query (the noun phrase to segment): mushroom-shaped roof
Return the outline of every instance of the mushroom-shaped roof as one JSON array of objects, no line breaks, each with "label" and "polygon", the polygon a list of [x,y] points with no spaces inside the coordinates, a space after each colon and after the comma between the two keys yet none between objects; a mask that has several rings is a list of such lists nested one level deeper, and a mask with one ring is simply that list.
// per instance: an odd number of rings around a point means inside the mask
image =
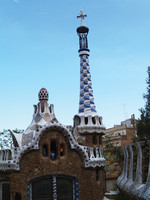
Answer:
[{"label": "mushroom-shaped roof", "polygon": [[39,99],[39,101],[44,100],[48,100],[49,94],[48,96],[48,91],[44,88],[43,88],[39,91],[38,95]]}]

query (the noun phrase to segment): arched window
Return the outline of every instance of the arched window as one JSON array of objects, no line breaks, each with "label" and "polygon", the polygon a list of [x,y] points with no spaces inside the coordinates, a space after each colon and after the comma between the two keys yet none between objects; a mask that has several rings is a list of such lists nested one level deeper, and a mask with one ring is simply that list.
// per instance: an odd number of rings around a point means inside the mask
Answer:
[{"label": "arched window", "polygon": [[57,149],[56,142],[57,141],[53,140],[52,139],[50,147],[51,153],[51,160],[54,160],[52,161],[56,160],[57,156]]},{"label": "arched window", "polygon": [[92,121],[95,126],[96,122],[95,117],[92,117]]},{"label": "arched window", "polygon": [[43,156],[46,157],[48,156],[48,150],[47,145],[43,145],[42,152]]},{"label": "arched window", "polygon": [[84,119],[85,121],[86,126],[88,123],[88,117],[84,117],[86,118]]},{"label": "arched window", "polygon": [[64,145],[62,143],[60,146],[60,155],[61,157],[64,156]]},{"label": "arched window", "polygon": [[103,118],[99,117],[99,122],[101,126],[102,124],[102,119]]},{"label": "arched window", "polygon": [[80,117],[76,115],[74,118],[74,125],[75,127],[80,125],[81,121]]}]

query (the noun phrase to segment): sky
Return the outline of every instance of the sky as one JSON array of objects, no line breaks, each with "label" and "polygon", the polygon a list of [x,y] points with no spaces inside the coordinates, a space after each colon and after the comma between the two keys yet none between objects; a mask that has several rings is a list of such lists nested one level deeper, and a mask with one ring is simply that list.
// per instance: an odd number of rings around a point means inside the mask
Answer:
[{"label": "sky", "polygon": [[140,115],[139,109],[145,105],[142,94],[146,92],[147,67],[150,65],[150,11],[150,0],[69,0],[0,0],[0,89],[1,93],[0,98],[0,130],[7,129],[26,129],[32,120],[33,110],[33,104],[38,104],[38,92],[43,87],[47,88],[49,95],[49,104],[54,104],[55,115],[60,123],[67,125],[72,125],[74,115],[78,113],[80,85],[80,61],[78,53],[79,45],[79,39],[76,32],[76,28],[80,25],[80,20],[77,16],[82,8],[87,16],[84,21],[86,26],[89,27],[88,44],[90,51],[89,61],[95,105],[98,115],[102,116],[104,125],[108,128],[112,127],[124,120],[130,118],[133,113],[137,119]]}]

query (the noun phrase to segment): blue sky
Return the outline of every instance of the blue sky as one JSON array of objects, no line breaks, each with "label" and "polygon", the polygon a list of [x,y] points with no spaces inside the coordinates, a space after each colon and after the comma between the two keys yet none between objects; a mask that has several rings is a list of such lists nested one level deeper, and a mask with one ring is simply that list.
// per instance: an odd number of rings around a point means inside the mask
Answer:
[{"label": "blue sky", "polygon": [[1,93],[0,104],[0,130],[7,129],[26,129],[32,120],[33,108],[33,104],[38,104],[38,92],[42,87],[46,87],[49,92],[49,103],[54,105],[56,117],[63,124],[73,124],[73,116],[78,113],[79,92],[80,82],[80,62],[78,54],[78,37],[76,33],[76,29],[80,24],[80,20],[76,18],[82,8],[88,16],[85,20],[85,25],[90,28],[88,38],[90,53],[89,61],[92,80],[93,90],[97,113],[103,117],[103,123],[107,128],[119,123],[133,114],[138,118],[139,116],[139,108],[144,107],[143,93],[146,92],[146,86],[147,68],[150,64],[150,11],[150,0],[81,0],[57,0],[53,1],[49,0],[0,0],[0,72],[1,76],[0,81],[0,89]]}]

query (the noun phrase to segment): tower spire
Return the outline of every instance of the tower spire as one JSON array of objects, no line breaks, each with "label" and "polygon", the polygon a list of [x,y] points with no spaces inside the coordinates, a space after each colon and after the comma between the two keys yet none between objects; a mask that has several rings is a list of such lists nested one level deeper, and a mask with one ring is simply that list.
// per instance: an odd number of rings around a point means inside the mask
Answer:
[{"label": "tower spire", "polygon": [[86,138],[90,137],[91,134],[96,137],[96,134],[100,136],[104,134],[105,128],[102,123],[102,117],[98,116],[95,105],[94,100],[92,86],[90,70],[89,61],[89,54],[90,50],[88,48],[88,41],[87,37],[89,30],[84,24],[84,19],[87,15],[82,13],[84,12],[80,10],[80,15],[76,17],[81,19],[81,24],[77,29],[77,33],[79,37],[79,51],[78,49],[80,60],[80,90],[79,109],[78,114],[74,116],[74,135],[76,139],[81,139],[85,140],[85,136],[86,134]]},{"label": "tower spire", "polygon": [[77,16],[77,18],[81,17],[81,23],[80,27],[77,28],[77,33],[79,37],[79,48],[80,64],[80,93],[79,110],[79,114],[83,114],[87,115],[90,114],[95,115],[96,113],[96,111],[94,101],[92,86],[90,70],[89,63],[89,57],[88,59],[89,53],[87,36],[89,31],[88,27],[84,26],[83,18],[88,15],[84,15],[82,9],[80,12],[80,16]]}]

